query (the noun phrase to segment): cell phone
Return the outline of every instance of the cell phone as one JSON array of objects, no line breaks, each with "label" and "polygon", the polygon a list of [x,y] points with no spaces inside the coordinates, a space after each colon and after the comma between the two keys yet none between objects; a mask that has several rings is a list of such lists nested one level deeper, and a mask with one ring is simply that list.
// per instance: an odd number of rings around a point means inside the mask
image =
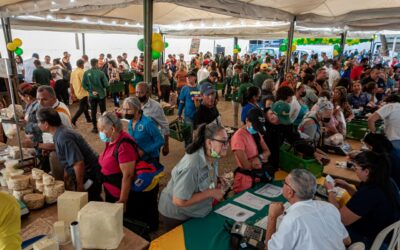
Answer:
[{"label": "cell phone", "polygon": [[335,185],[335,180],[329,175],[328,174],[325,178],[325,180],[333,185]]}]

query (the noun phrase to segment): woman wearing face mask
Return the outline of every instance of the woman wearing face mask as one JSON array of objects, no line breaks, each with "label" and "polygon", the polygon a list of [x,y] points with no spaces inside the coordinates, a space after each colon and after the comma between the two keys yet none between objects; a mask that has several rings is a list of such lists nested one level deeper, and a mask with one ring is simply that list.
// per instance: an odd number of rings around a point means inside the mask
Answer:
[{"label": "woman wearing face mask", "polygon": [[130,135],[134,138],[139,148],[139,155],[141,159],[148,162],[152,162],[155,161],[159,163],[160,149],[164,144],[164,139],[156,125],[151,118],[144,115],[141,109],[141,103],[137,97],[129,97],[124,100],[123,105],[123,114],[125,119],[129,120],[128,127],[128,131]]},{"label": "woman wearing face mask", "polygon": [[[292,100],[291,108],[289,116],[293,122],[294,127],[297,129],[297,128],[303,119],[305,115],[309,110],[308,106],[307,105],[303,99],[306,95],[306,92],[304,84],[300,83],[299,82],[296,86],[295,91],[295,96]],[[298,112],[294,112],[294,109],[292,109],[293,105],[298,107]],[[296,103],[295,105],[292,103]]]},{"label": "woman wearing face mask", "polygon": [[135,206],[140,203],[135,199],[134,194],[131,190],[131,181],[133,177],[135,167],[139,157],[138,157],[136,149],[130,143],[121,143],[118,148],[118,160],[114,155],[114,153],[117,149],[117,145],[125,138],[132,140],[129,134],[123,131],[121,121],[112,113],[104,113],[98,120],[99,137],[105,144],[105,148],[103,152],[99,157],[99,163],[101,167],[101,172],[104,176],[104,180],[103,184],[105,193],[105,200],[108,202],[114,202],[123,203],[129,216],[133,215],[134,202],[135,202]]},{"label": "woman wearing face mask", "polygon": [[316,145],[320,145],[320,139],[322,138],[322,134],[324,126],[324,124],[328,124],[331,120],[333,113],[333,104],[325,98],[320,98],[318,102],[315,107],[315,111],[311,111],[306,114],[303,119],[298,128],[298,130],[302,138],[313,141]]},{"label": "woman wearing face mask", "polygon": [[265,120],[263,112],[258,108],[253,108],[247,113],[245,125],[234,134],[231,140],[231,147],[235,157],[238,167],[235,173],[233,190],[237,193],[252,187],[253,182],[247,182],[248,178],[251,178],[251,171],[257,169],[262,169],[263,163],[267,163],[270,152],[264,141],[263,136],[265,133],[265,128],[264,124]]},{"label": "woman wearing face mask", "polygon": [[228,149],[229,142],[227,133],[223,127],[214,123],[206,125],[202,123],[196,131],[193,141],[186,149],[186,154],[173,169],[171,173],[171,178],[167,186],[161,193],[159,201],[159,207],[160,217],[163,222],[165,230],[168,231],[183,223],[187,220],[194,217],[203,217],[212,211],[212,203],[214,199],[221,200],[224,195],[224,191],[217,187],[218,162],[220,158],[225,157]]}]

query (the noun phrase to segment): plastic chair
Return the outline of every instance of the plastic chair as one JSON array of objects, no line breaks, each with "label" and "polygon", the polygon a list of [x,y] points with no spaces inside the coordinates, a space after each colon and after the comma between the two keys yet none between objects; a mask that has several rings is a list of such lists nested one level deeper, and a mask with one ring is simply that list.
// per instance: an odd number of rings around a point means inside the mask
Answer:
[{"label": "plastic chair", "polygon": [[374,241],[372,245],[371,250],[379,250],[388,234],[393,231],[392,239],[391,239],[388,247],[387,250],[396,250],[400,249],[400,220],[382,230],[377,236]]},{"label": "plastic chair", "polygon": [[361,242],[356,242],[352,244],[346,249],[349,250],[365,250],[365,244]]}]

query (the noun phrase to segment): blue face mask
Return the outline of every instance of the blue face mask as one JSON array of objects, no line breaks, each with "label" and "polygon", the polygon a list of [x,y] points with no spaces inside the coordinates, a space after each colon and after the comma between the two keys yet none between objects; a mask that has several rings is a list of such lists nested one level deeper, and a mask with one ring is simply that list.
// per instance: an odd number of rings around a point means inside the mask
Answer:
[{"label": "blue face mask", "polygon": [[99,136],[100,140],[106,143],[111,141],[111,139],[107,137],[105,133],[103,132],[99,132]]},{"label": "blue face mask", "polygon": [[253,135],[258,133],[253,127],[252,125],[251,127],[247,127],[247,131],[251,134]]}]

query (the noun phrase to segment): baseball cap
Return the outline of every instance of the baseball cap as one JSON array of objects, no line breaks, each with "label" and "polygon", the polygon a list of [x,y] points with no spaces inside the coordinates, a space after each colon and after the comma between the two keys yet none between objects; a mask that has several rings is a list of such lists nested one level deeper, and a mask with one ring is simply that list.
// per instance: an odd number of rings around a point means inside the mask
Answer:
[{"label": "baseball cap", "polygon": [[211,84],[207,82],[208,83],[205,83],[201,84],[200,89],[200,93],[205,95],[209,95],[216,92],[215,87]]},{"label": "baseball cap", "polygon": [[291,123],[291,121],[289,117],[290,107],[290,106],[287,102],[280,100],[279,100],[272,105],[272,111],[277,115],[279,120],[281,124],[286,125],[292,124]]},{"label": "baseball cap", "polygon": [[38,53],[33,53],[32,56],[33,57],[38,59],[39,57]]},{"label": "baseball cap", "polygon": [[263,63],[262,65],[261,63],[260,69],[266,70],[267,68],[268,70],[268,64]]},{"label": "baseball cap", "polygon": [[195,72],[191,71],[188,73],[188,77],[192,76],[197,77],[197,74]]},{"label": "baseball cap", "polygon": [[265,118],[263,113],[261,109],[257,108],[251,108],[253,109],[249,110],[246,116],[247,119],[252,125],[255,130],[260,133],[263,134],[266,132],[265,123]]}]

